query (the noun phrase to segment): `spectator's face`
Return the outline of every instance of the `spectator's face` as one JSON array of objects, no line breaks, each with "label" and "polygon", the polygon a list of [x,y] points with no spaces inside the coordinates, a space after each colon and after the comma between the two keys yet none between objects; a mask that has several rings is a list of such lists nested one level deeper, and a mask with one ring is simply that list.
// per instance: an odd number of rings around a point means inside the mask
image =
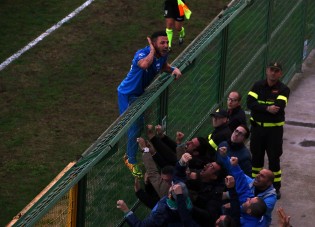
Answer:
[{"label": "spectator's face", "polygon": [[190,153],[191,155],[193,151],[197,149],[200,145],[200,144],[197,138],[194,138],[190,141],[186,142],[186,152]]},{"label": "spectator's face", "polygon": [[227,105],[228,109],[234,109],[239,106],[240,106],[239,96],[237,92],[231,92],[228,97],[227,100]]},{"label": "spectator's face", "polygon": [[214,128],[218,127],[226,123],[227,122],[227,118],[225,117],[219,117],[213,116],[212,119],[212,124]]},{"label": "spectator's face", "polygon": [[251,204],[256,203],[258,199],[256,198],[258,197],[253,197],[255,198],[247,198],[247,201],[242,204],[242,208],[246,210],[249,208],[250,208]]},{"label": "spectator's face", "polygon": [[257,188],[260,189],[264,189],[268,187],[273,183],[271,182],[270,181],[270,177],[269,177],[272,173],[271,171],[266,169],[262,169],[259,173],[255,178],[253,185]]},{"label": "spectator's face", "polygon": [[170,185],[171,185],[172,179],[172,175],[168,174],[161,174],[161,176],[162,180],[166,182]]},{"label": "spectator's face", "polygon": [[155,48],[157,55],[162,56],[166,56],[168,53],[168,44],[169,42],[167,36],[158,36],[156,40],[153,44]]},{"label": "spectator's face", "polygon": [[205,165],[203,169],[200,173],[200,174],[202,181],[207,182],[212,180],[216,180],[217,178],[217,177],[216,173],[221,170],[221,167],[215,162],[211,162],[213,163],[207,163],[209,164]]},{"label": "spectator's face", "polygon": [[245,140],[246,131],[243,127],[239,126],[240,127],[237,127],[234,131],[231,136],[231,141],[234,143],[243,143]]},{"label": "spectator's face", "polygon": [[271,67],[268,67],[266,70],[266,75],[268,80],[273,82],[277,82],[280,78],[282,75],[282,71],[280,69]]}]

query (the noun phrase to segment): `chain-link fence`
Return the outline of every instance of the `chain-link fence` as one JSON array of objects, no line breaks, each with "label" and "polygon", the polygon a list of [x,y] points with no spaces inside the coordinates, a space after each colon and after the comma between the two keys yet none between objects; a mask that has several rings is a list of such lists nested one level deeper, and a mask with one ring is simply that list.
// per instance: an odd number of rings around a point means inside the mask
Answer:
[{"label": "chain-link fence", "polygon": [[[140,121],[145,124],[161,124],[166,128],[167,134],[172,136],[179,130],[185,133],[187,140],[195,135],[206,136],[211,130],[210,113],[218,107],[226,103],[227,94],[232,90],[238,90],[244,97],[255,81],[264,77],[265,67],[269,61],[276,60],[282,63],[284,70],[283,82],[288,83],[293,75],[300,70],[302,61],[314,47],[315,33],[315,0],[234,0],[212,22],[184,51],[173,63],[182,70],[184,76],[178,81],[166,74],[161,75],[152,83],[144,94],[121,116],[82,154],[82,158],[36,203],[14,224],[17,226],[42,225],[63,226],[115,226],[124,225],[122,212],[116,209],[116,201],[123,198],[129,205],[133,205],[136,214],[141,218],[147,214],[148,210],[138,204],[133,187],[134,182],[129,171],[123,164],[122,157],[126,151],[127,133],[131,125]],[[77,186],[76,194],[70,189]],[[141,162],[140,151],[138,158]]]}]

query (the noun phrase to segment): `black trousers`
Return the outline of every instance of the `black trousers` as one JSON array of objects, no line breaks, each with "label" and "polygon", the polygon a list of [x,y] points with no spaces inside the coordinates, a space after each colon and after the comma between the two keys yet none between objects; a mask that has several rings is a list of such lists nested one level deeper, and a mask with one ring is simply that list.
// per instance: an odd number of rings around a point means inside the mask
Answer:
[{"label": "black trousers", "polygon": [[250,148],[252,155],[252,168],[253,166],[252,172],[253,176],[259,173],[259,169],[262,169],[264,166],[264,157],[266,152],[267,154],[269,165],[269,169],[274,173],[275,177],[274,186],[276,189],[280,189],[281,185],[281,178],[280,157],[283,152],[283,126],[271,127],[263,127],[256,125],[252,125],[251,129]]}]

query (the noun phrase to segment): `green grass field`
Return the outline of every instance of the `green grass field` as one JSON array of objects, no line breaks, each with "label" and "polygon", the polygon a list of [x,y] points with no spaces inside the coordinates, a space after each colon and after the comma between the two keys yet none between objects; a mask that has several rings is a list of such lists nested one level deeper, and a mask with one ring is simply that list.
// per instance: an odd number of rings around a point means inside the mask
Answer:
[{"label": "green grass field", "polygon": [[[163,4],[162,0],[116,1],[99,0],[94,2],[75,17],[9,65],[0,72],[0,149],[1,155],[0,164],[0,205],[2,209],[0,217],[0,226],[5,225],[39,193],[67,164],[85,151],[118,116],[116,92],[116,88],[129,69],[131,60],[135,51],[147,45],[146,36],[157,30],[164,29]],[[0,2],[0,64],[85,2],[82,0],[65,1],[57,0],[47,1],[39,0],[14,0]],[[187,37],[183,49],[207,25],[222,8],[225,0],[208,1],[201,0],[197,3],[186,1],[193,13],[190,21],[185,22]],[[182,51],[177,45],[173,45],[170,61]]]}]

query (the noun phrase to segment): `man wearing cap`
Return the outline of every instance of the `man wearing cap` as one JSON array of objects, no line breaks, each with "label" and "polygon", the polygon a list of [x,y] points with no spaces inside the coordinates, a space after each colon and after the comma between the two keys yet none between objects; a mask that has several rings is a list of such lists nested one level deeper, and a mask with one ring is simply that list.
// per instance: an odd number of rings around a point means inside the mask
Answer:
[{"label": "man wearing cap", "polygon": [[210,155],[215,155],[218,148],[218,146],[222,141],[226,141],[230,138],[232,133],[228,125],[228,113],[225,109],[219,108],[214,112],[210,114],[212,118],[212,124],[214,128],[214,129],[211,134],[208,135],[209,144],[211,145],[212,149],[212,154]]},{"label": "man wearing cap", "polygon": [[266,151],[269,163],[269,168],[275,176],[274,183],[277,193],[277,198],[280,199],[281,195],[280,193],[281,181],[280,157],[283,152],[282,146],[283,142],[283,127],[285,120],[285,114],[284,110],[287,104],[290,92],[290,90],[286,85],[279,81],[282,75],[282,67],[280,63],[276,62],[272,62],[267,66],[266,73],[266,80],[263,80],[256,82],[248,94],[247,101],[247,106],[251,111],[251,116],[250,120],[252,125],[251,130],[250,148],[252,155],[252,177],[256,177],[260,170],[262,170],[264,166],[264,156]]}]

